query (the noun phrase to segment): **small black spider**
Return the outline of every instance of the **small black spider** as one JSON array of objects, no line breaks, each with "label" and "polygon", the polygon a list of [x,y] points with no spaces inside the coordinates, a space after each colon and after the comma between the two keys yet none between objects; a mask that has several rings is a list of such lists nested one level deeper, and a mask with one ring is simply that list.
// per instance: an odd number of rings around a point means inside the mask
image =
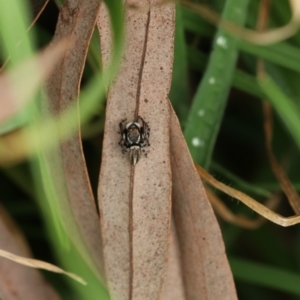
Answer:
[{"label": "small black spider", "polygon": [[121,121],[119,124],[120,129],[121,137],[119,144],[122,148],[122,154],[129,152],[129,157],[132,165],[136,165],[139,160],[143,151],[146,157],[147,154],[143,148],[150,145],[149,141],[150,133],[150,129],[147,123],[139,115],[136,122],[125,123],[126,119]]}]

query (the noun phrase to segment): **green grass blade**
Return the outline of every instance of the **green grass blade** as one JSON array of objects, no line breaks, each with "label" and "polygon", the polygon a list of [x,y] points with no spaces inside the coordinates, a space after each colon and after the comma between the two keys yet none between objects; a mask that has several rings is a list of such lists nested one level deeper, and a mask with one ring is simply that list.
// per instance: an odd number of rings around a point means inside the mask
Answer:
[{"label": "green grass blade", "polygon": [[[235,69],[232,81],[232,86],[240,90],[250,94],[259,98],[266,97],[257,81],[256,77],[245,72],[237,69]],[[202,72],[206,66],[207,56],[198,50],[193,47],[188,47],[188,56],[189,64],[190,68]]]},{"label": "green grass blade", "polygon": [[295,71],[300,73],[300,64],[295,62],[300,61],[300,53],[297,47],[288,44],[288,43],[284,42],[272,45],[265,46],[261,46],[252,44],[245,41],[241,41],[239,45],[240,49],[248,54],[252,54],[256,56],[284,67]]},{"label": "green grass blade", "polygon": [[185,29],[189,31],[194,32],[202,36],[211,37],[212,37],[215,32],[215,29],[213,25],[207,23],[200,15],[189,9],[182,6],[181,11],[182,9],[183,24]]},{"label": "green grass blade", "polygon": [[256,263],[240,259],[234,258],[229,259],[229,260],[235,279],[244,281],[262,286],[267,287],[286,292],[300,296],[300,276],[299,274],[270,266]]},{"label": "green grass blade", "polygon": [[300,111],[296,104],[283,93],[269,76],[259,82],[263,90],[268,98],[266,100],[270,101],[277,113],[295,141],[300,150]]},{"label": "green grass blade", "polygon": [[[233,76],[238,54],[238,40],[227,33],[223,30],[219,28],[214,40],[214,46],[206,72],[196,93],[192,107],[189,116],[185,132],[185,136],[194,160],[201,165],[207,168],[209,164],[222,118]],[[243,25],[245,21],[247,12],[248,0],[239,1],[227,0],[222,17],[239,25]]]},{"label": "green grass blade", "polygon": [[28,4],[26,0],[13,0],[9,1],[0,1],[0,47],[4,54],[3,59],[5,59],[10,56],[9,65],[13,66],[20,61],[30,56],[33,52],[33,33],[26,31],[30,23],[29,21],[28,10],[27,11]]}]

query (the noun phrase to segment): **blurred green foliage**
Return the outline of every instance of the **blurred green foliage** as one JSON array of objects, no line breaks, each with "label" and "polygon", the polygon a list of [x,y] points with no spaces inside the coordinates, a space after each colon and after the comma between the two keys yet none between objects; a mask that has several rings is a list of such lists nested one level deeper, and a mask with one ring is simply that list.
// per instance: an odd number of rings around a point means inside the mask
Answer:
[{"label": "blurred green foliage", "polygon": [[[254,45],[242,40],[236,40],[233,35],[207,22],[205,18],[190,9],[181,6],[181,19],[176,21],[177,33],[184,31],[185,48],[175,42],[174,74],[179,70],[183,75],[177,82],[174,76],[170,97],[181,123],[194,160],[208,169],[220,180],[249,194],[260,201],[266,200],[272,193],[282,191],[272,172],[266,156],[263,129],[262,100],[269,100],[275,111],[273,142],[273,148],[277,157],[284,167],[295,186],[299,191],[299,139],[300,135],[299,84],[299,33],[287,40],[267,46]],[[259,229],[254,231],[246,230],[226,223],[220,220],[222,231],[237,287],[239,299],[300,299],[300,292],[298,283],[300,279],[299,250],[299,226],[288,228],[281,228],[268,222]],[[211,9],[218,12],[226,19],[241,25],[242,15],[245,19],[245,27],[255,29],[260,1],[217,1],[211,1]],[[269,23],[272,28],[284,25],[290,20],[291,13],[288,1],[271,1]],[[219,195],[235,213],[242,213],[251,218],[256,218],[255,214],[235,200]],[[264,58],[268,79],[260,83],[256,78],[256,63],[259,58]],[[294,214],[283,196],[283,202],[280,207],[280,213],[286,216]],[[190,97],[180,99],[171,96],[184,93]],[[182,60],[188,60],[187,70],[182,69],[185,64]],[[188,91],[182,89],[185,85],[181,81],[187,82]],[[199,1],[196,3],[208,5],[208,1]],[[175,39],[182,40],[178,33]]]}]

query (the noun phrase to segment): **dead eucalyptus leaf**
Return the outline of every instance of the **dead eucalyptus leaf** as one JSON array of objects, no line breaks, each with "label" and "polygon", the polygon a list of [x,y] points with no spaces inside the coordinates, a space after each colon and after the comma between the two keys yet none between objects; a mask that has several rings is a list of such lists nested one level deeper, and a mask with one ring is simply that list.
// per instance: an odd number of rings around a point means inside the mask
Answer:
[{"label": "dead eucalyptus leaf", "polygon": [[166,278],[164,284],[163,291],[161,295],[160,300],[188,300],[185,295],[185,291],[182,273],[182,268],[181,264],[180,253],[177,236],[176,231],[174,224],[172,224],[171,236],[169,250],[168,261],[168,265],[166,274]]},{"label": "dead eucalyptus leaf", "polygon": [[[101,250],[102,248],[99,221],[96,209],[95,202],[88,177],[82,146],[78,119],[78,130],[70,137],[62,142],[56,156],[54,152],[48,156],[48,167],[55,182],[56,187],[61,197],[61,205],[68,231],[79,250],[87,260],[92,268],[97,269],[98,273],[103,269]],[[47,115],[52,114],[59,114],[65,112],[68,108],[78,97],[81,78],[87,54],[89,42],[93,31],[100,3],[99,0],[70,0],[65,2],[60,11],[59,18],[53,42],[56,43],[63,39],[67,39],[73,42],[68,44],[65,54],[54,74],[48,81],[47,88],[49,99],[49,106],[45,109]]]},{"label": "dead eucalyptus leaf", "polygon": [[[111,298],[120,300],[133,299],[153,300],[158,299],[161,292],[166,270],[170,229],[171,211],[171,179],[169,149],[169,107],[167,99],[170,87],[173,58],[174,16],[175,15],[174,4],[169,4],[158,7],[154,7],[147,11],[138,11],[126,8],[126,45],[122,63],[115,81],[109,89],[104,136],[102,160],[98,192],[101,226],[104,249],[104,261],[106,278]],[[120,137],[118,125],[126,117],[128,122],[133,121],[139,115],[146,120],[151,128],[150,147],[146,149],[149,157],[142,156],[140,160],[135,167],[131,166],[127,155],[122,155],[122,151],[118,144]],[[101,47],[104,69],[109,66],[111,54],[111,35],[109,17],[103,5],[100,11],[98,22],[101,41]],[[148,1],[130,1],[126,4],[148,4]]]},{"label": "dead eucalyptus leaf", "polygon": [[174,221],[178,237],[182,263],[182,269],[187,299],[191,300],[196,299],[226,299],[230,300],[237,299],[234,283],[229,265],[227,259],[220,229],[209,202],[199,176],[196,171],[177,118],[173,109],[171,111],[171,158],[173,182],[172,200],[173,208]]},{"label": "dead eucalyptus leaf", "polygon": [[63,54],[66,47],[66,41],[62,41],[51,47],[47,47],[44,51],[25,61],[13,69],[0,75],[0,89],[1,93],[0,102],[0,123],[4,122],[18,112],[31,100],[39,85],[48,78],[53,71],[55,66]]},{"label": "dead eucalyptus leaf", "polygon": [[[60,298],[53,288],[45,281],[38,270],[27,267],[7,259],[0,258],[0,298],[4,300],[20,300],[24,299],[24,294],[26,299],[37,300],[43,299],[44,300],[59,300]],[[24,238],[15,224],[2,207],[0,209],[0,249],[5,249],[6,251],[1,250],[1,254],[5,253],[11,257],[14,252],[18,257],[23,256],[31,256],[31,254]],[[30,258],[24,258],[27,260]]]}]

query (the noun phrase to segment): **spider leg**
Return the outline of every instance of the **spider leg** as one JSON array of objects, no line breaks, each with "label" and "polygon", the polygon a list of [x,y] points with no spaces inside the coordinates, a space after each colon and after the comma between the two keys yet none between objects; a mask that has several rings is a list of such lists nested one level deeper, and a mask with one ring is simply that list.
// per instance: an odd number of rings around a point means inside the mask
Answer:
[{"label": "spider leg", "polygon": [[126,119],[123,119],[119,124],[120,131],[119,133],[121,134],[121,138],[118,144],[123,148],[126,147],[125,142],[126,142],[124,137],[126,136],[126,127],[124,125],[124,121],[125,123]]},{"label": "spider leg", "polygon": [[148,128],[148,123],[146,122],[145,121],[141,116],[139,116],[137,117],[137,121],[140,120],[141,120],[143,126],[146,125],[147,125],[146,128],[147,126]]},{"label": "spider leg", "polygon": [[145,156],[146,158],[148,154],[145,149],[141,149],[143,153]]},{"label": "spider leg", "polygon": [[122,131],[123,132],[125,128],[123,123],[128,119],[123,119],[119,124],[120,132],[122,135]]}]

